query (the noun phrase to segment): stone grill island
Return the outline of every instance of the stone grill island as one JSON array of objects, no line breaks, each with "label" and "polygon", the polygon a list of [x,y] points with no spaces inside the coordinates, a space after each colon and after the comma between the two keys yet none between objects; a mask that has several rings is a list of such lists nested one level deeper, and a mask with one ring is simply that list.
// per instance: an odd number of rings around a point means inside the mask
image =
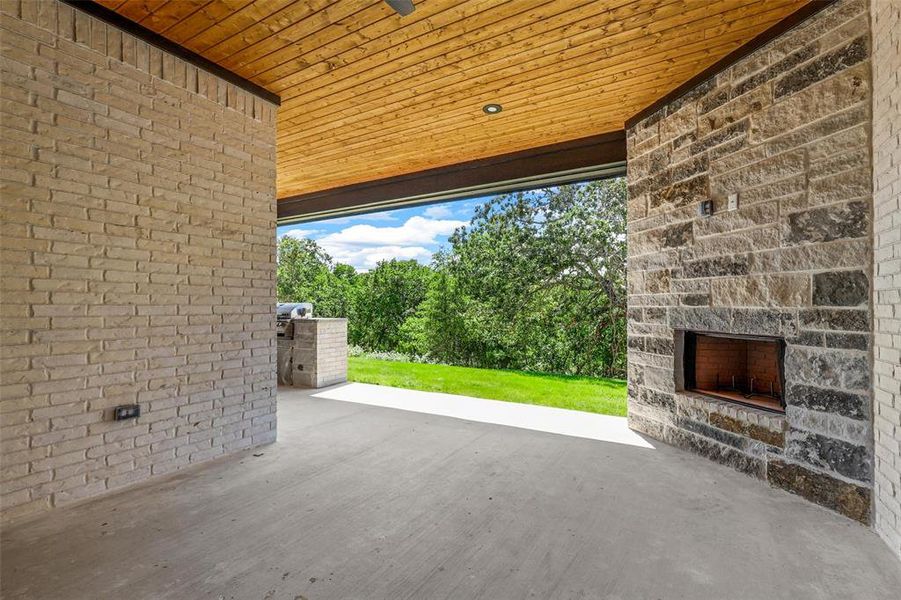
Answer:
[{"label": "stone grill island", "polygon": [[[632,428],[741,470],[864,523],[871,522],[873,463],[871,335],[872,205],[870,142],[871,81],[866,3],[840,1],[670,103],[628,129],[629,229],[629,417]],[[698,393],[717,382],[684,381],[685,332],[778,341],[782,362],[772,360],[761,391],[773,390],[774,402],[753,404],[743,395]],[[699,202],[712,200],[712,215],[700,216]]]}]

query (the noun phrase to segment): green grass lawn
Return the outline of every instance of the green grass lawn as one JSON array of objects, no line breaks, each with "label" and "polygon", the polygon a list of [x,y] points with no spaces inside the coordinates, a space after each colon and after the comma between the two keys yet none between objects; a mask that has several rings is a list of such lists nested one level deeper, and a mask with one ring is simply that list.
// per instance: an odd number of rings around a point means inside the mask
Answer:
[{"label": "green grass lawn", "polygon": [[349,358],[349,370],[348,377],[350,381],[453,394],[528,404],[534,404],[618,416],[626,416],[626,382],[622,380],[571,376],[429,364],[390,361],[358,356]]}]

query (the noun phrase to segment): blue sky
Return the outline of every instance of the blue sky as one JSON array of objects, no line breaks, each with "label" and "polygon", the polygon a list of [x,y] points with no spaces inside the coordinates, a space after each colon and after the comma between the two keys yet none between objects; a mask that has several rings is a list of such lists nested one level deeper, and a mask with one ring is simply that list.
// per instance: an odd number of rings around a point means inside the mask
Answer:
[{"label": "blue sky", "polygon": [[433,253],[447,243],[447,238],[457,227],[467,224],[481,199],[473,199],[376,213],[282,226],[277,228],[277,236],[287,235],[315,240],[335,261],[351,265],[361,272],[374,268],[379,261],[394,258],[405,260],[413,259],[425,264],[429,263]]}]

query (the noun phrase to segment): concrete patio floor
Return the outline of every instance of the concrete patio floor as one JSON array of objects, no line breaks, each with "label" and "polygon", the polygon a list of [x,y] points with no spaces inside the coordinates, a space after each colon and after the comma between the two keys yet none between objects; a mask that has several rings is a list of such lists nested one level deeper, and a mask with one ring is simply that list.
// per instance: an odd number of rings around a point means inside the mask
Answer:
[{"label": "concrete patio floor", "polygon": [[211,599],[558,599],[876,599],[896,598],[901,585],[901,567],[880,539],[860,525],[713,463],[653,441],[646,446],[589,439],[324,398],[296,390],[279,391],[279,442],[91,501],[61,509],[2,531],[2,590],[4,598]]},{"label": "concrete patio floor", "polygon": [[393,408],[493,424],[619,443],[646,448],[653,448],[650,442],[637,433],[629,429],[625,418],[558,408],[485,399],[466,396],[424,391],[361,383],[350,383],[310,393],[313,397],[345,401],[387,408]]}]

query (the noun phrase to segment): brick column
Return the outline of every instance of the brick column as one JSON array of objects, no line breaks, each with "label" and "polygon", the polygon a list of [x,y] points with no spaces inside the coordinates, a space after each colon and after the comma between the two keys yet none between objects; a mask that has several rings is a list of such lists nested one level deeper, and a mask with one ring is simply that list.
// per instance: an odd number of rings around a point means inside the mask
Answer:
[{"label": "brick column", "polygon": [[[64,3],[8,0],[0,3],[2,46],[2,288],[2,462],[3,518],[13,518],[90,496],[276,439],[274,310],[275,254],[275,106]],[[143,414],[137,419],[112,421],[113,406],[138,403]]]},{"label": "brick column", "polygon": [[885,0],[871,0],[871,14],[873,46],[873,167],[874,209],[874,373],[875,478],[875,529],[901,559],[901,75],[901,3]]}]

